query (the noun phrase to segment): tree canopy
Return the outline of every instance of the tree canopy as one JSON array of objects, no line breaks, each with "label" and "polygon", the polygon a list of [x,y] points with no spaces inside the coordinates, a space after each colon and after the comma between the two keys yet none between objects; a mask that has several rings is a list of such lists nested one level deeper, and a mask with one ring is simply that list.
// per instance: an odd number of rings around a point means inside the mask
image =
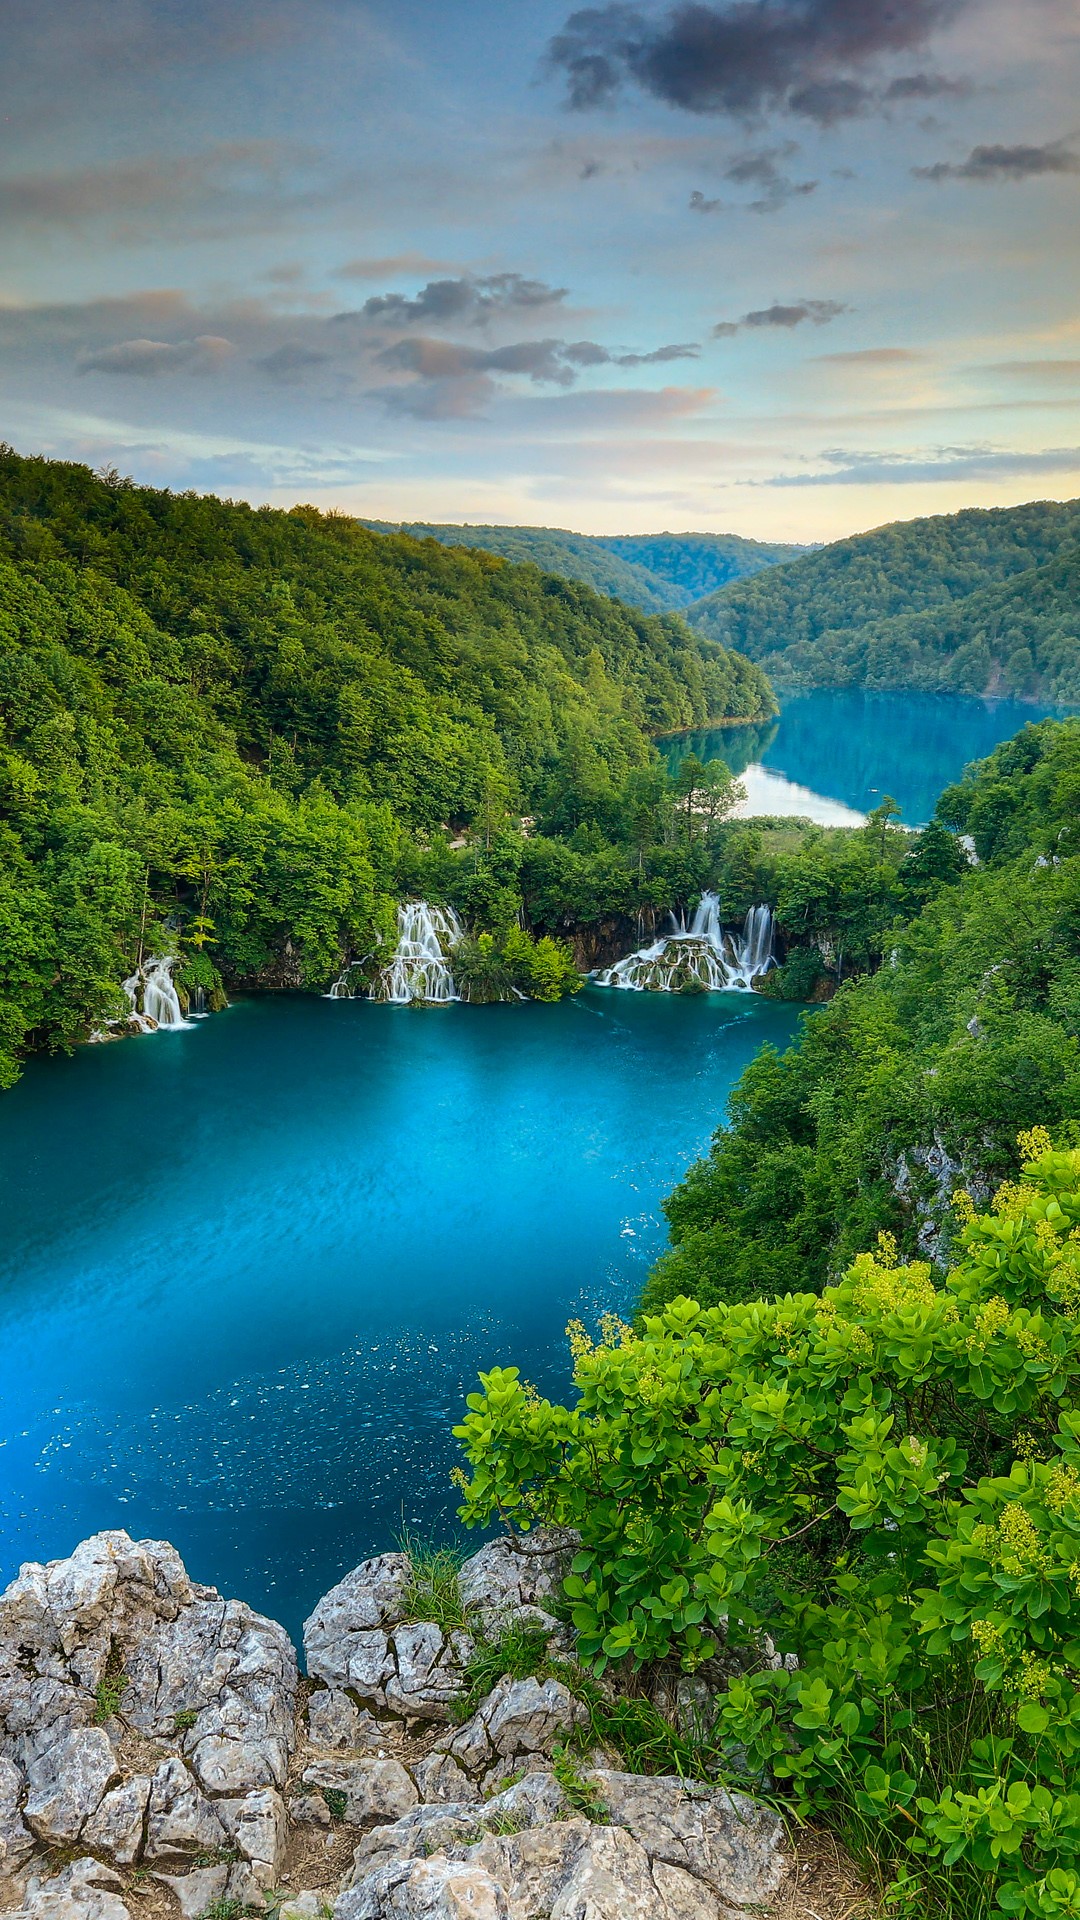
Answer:
[{"label": "tree canopy", "polygon": [[2,451],[0,465],[0,1083],[25,1044],[65,1045],[119,1008],[118,986],[146,939],[183,947],[237,980],[278,978],[285,953],[292,984],[325,985],[347,953],[365,951],[388,932],[409,849],[485,818],[593,810],[656,760],[650,734],[720,715],[770,712],[773,699],[761,670],[691,633],[676,616],[648,617],[579,585],[484,555],[372,532],[351,520],[305,507],[285,512],[132,486],[119,477]]},{"label": "tree canopy", "polygon": [[894,524],[827,547],[713,594],[688,611],[688,618],[699,630],[761,662],[775,679],[790,686],[863,684],[872,687],[941,688],[976,694],[999,692],[1071,703],[1080,700],[1080,502],[1050,502],[1005,509],[976,510]]}]

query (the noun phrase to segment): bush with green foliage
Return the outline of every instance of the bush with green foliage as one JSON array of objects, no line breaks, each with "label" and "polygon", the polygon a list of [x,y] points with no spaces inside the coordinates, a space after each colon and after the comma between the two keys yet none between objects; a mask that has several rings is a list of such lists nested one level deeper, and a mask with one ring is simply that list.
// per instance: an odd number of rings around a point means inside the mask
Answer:
[{"label": "bush with green foliage", "polygon": [[751,1783],[770,1773],[797,1812],[831,1819],[901,1877],[908,1912],[1073,1916],[1080,1814],[1080,1151],[1055,1151],[1039,1129],[1021,1137],[1024,1166],[980,1216],[965,1196],[953,1263],[936,1279],[928,1262],[901,1263],[887,1236],[829,1288],[708,1308],[678,1298],[636,1330],[608,1326],[599,1346],[572,1328],[576,1403],[566,1408],[543,1399],[509,1367],[486,1373],[458,1432],[471,1468],[461,1512],[467,1523],[569,1524],[582,1536],[566,1585],[582,1656],[599,1669],[675,1657],[694,1671],[722,1644],[744,1667],[719,1695],[718,1749]]}]

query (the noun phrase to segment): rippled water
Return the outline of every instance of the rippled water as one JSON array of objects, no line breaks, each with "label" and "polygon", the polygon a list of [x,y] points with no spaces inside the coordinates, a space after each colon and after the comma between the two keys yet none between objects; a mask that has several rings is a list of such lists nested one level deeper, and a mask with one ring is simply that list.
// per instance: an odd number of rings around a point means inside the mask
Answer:
[{"label": "rippled water", "polygon": [[786,1044],[798,1012],[748,995],[642,996],[590,990],[563,1006],[413,1009],[296,996],[250,1000],[194,1027],[35,1062],[0,1105],[0,1575],[8,1578],[22,1558],[63,1555],[86,1533],[110,1525],[174,1540],[195,1574],[264,1607],[295,1631],[313,1600],[362,1555],[387,1547],[402,1524],[445,1531],[452,1508],[450,1429],[481,1365],[514,1362],[552,1390],[565,1384],[563,1329],[569,1316],[629,1307],[665,1234],[658,1203],[719,1123],[732,1081],[765,1040]]},{"label": "rippled water", "polygon": [[765,726],[708,730],[675,738],[667,746],[670,765],[692,750],[702,758],[721,757],[742,778],[748,794],[742,814],[802,815],[825,825],[857,825],[888,793],[900,804],[903,824],[920,827],[931,817],[941,789],[959,779],[967,763],[983,757],[1030,722],[1070,711],[1011,700],[986,701],[949,694],[883,692],[854,688],[779,694],[780,720]]}]

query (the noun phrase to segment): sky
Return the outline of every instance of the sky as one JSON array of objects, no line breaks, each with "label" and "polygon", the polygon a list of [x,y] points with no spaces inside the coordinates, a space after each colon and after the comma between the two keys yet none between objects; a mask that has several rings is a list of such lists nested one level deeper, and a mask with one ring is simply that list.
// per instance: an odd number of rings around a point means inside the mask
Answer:
[{"label": "sky", "polygon": [[281,505],[304,501],[373,518],[540,524],[603,533],[698,529],[793,541],[828,540],[896,519],[1080,493],[1080,0],[709,0],[574,7],[565,0],[11,0],[0,15],[0,435],[18,449],[115,468],[141,482]]}]

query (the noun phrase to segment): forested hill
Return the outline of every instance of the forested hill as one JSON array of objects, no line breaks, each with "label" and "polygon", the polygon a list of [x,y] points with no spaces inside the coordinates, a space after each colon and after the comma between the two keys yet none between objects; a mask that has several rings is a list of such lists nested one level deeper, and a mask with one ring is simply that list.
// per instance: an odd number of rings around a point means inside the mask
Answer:
[{"label": "forested hill", "polygon": [[702,632],[759,660],[774,678],[792,686],[863,684],[875,687],[951,688],[968,693],[1004,692],[1071,702],[1080,700],[1080,502],[1038,502],[1011,509],[978,510],[893,524],[821,549],[749,581],[736,583],[701,601],[686,617]]},{"label": "forested hill", "polygon": [[807,551],[797,546],[762,542],[726,534],[697,533],[613,536],[592,536],[552,528],[416,523],[368,522],[375,530],[400,532],[452,546],[463,546],[498,554],[519,563],[531,562],[547,572],[580,581],[645,611],[659,612],[683,609],[727,582],[742,579]]},{"label": "forested hill", "polygon": [[580,803],[594,810],[654,757],[649,734],[717,715],[773,710],[761,670],[692,634],[676,616],[646,617],[583,587],[490,557],[382,535],[308,507],[283,512],[152,490],[4,450],[0,454],[0,1085],[24,1044],[63,1044],[121,1006],[118,985],[142,950],[181,950],[206,974],[211,956],[231,979],[274,979],[324,986],[347,953],[365,952],[390,925],[412,849],[450,826]]}]

